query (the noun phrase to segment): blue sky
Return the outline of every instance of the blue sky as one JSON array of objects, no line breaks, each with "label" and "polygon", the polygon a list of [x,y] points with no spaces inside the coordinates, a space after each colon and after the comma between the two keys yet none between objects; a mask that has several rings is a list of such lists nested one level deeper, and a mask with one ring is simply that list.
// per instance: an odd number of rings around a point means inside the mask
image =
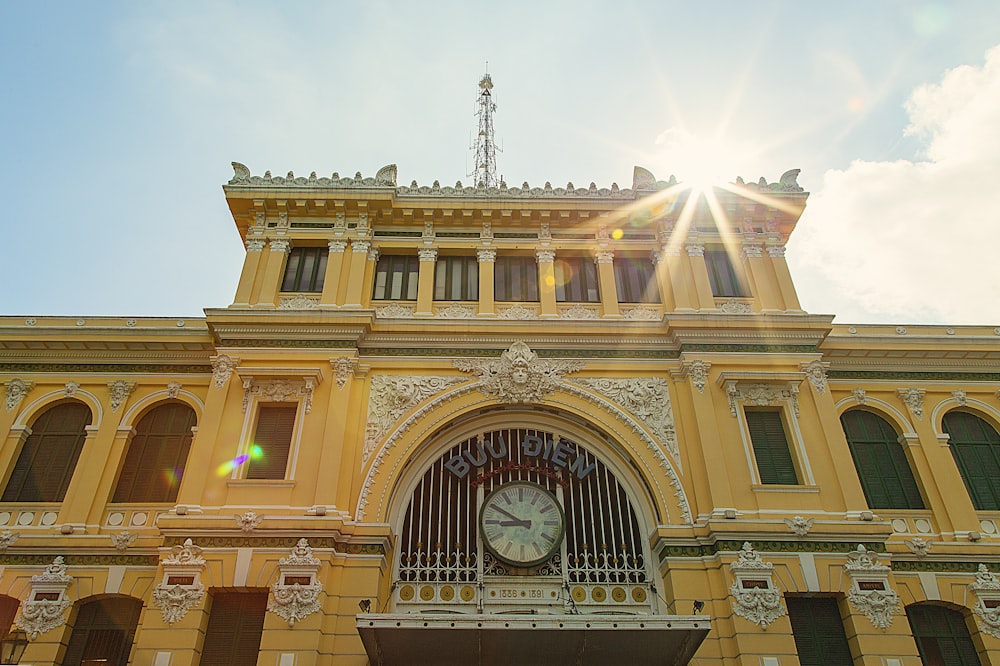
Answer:
[{"label": "blue sky", "polygon": [[1000,3],[992,2],[584,2],[560,3],[393,2],[288,4],[248,2],[0,2],[0,170],[7,279],[0,301],[2,314],[148,315],[190,316],[231,303],[244,252],[219,187],[231,177],[230,161],[244,162],[255,173],[372,174],[384,164],[398,163],[400,182],[467,181],[478,79],[488,59],[498,105],[499,169],[508,183],[630,185],[633,164],[683,180],[690,156],[664,140],[679,134],[720,145],[719,174],[774,180],[789,168],[802,168],[799,183],[814,194],[787,253],[805,309],[849,322],[1000,324],[1000,280],[990,277],[998,233],[996,185],[1000,177],[1000,50]]}]

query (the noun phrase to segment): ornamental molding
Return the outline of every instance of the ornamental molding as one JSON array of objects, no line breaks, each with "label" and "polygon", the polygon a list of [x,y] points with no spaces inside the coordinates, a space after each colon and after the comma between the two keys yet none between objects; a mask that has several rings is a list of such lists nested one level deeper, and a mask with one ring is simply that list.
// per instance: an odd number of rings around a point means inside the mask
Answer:
[{"label": "ornamental molding", "polygon": [[290,241],[287,239],[272,239],[269,243],[270,252],[287,254],[290,250]]},{"label": "ornamental molding", "polygon": [[213,375],[214,385],[217,390],[223,388],[237,366],[240,359],[223,354],[211,358],[211,362],[213,370]]},{"label": "ornamental molding", "polygon": [[685,248],[689,257],[703,257],[705,249],[704,245],[700,244],[686,244]]},{"label": "ornamental molding", "polygon": [[926,393],[926,389],[912,388],[903,388],[896,391],[897,395],[909,409],[918,419],[922,419],[924,402],[924,397]]},{"label": "ornamental molding", "polygon": [[770,258],[784,258],[786,254],[786,249],[784,245],[767,245],[766,250]]},{"label": "ornamental molding", "polygon": [[378,444],[390,429],[405,412],[432,396],[467,380],[463,377],[421,376],[403,376],[378,374],[372,377],[369,392],[368,414],[366,428],[362,465],[367,464]]},{"label": "ornamental molding", "polygon": [[138,535],[125,530],[120,532],[111,534],[110,538],[117,551],[124,552],[136,541]]},{"label": "ornamental molding", "polygon": [[271,586],[273,598],[269,600],[267,610],[287,621],[289,627],[293,627],[295,623],[320,610],[319,594],[324,590],[317,577],[321,564],[320,560],[314,557],[306,539],[302,537],[292,549],[290,556],[279,560],[279,579]]},{"label": "ornamental molding", "polygon": [[134,391],[136,387],[136,383],[123,380],[116,380],[107,384],[110,391],[110,407],[114,413],[128,398]]},{"label": "ornamental molding", "polygon": [[351,241],[351,249],[353,254],[366,254],[373,249],[371,241],[363,238],[356,238]]},{"label": "ornamental molding", "polygon": [[180,382],[168,382],[166,389],[166,393],[169,398],[177,398],[183,386]]},{"label": "ornamental molding", "polygon": [[653,308],[641,307],[636,307],[623,310],[622,312],[624,319],[628,320],[651,321],[656,321],[660,320],[662,315],[659,310]]},{"label": "ornamental molding", "polygon": [[355,357],[342,356],[335,359],[330,359],[330,364],[334,372],[334,376],[339,390],[343,390],[346,383],[353,375],[359,363],[358,359]]},{"label": "ornamental molding", "polygon": [[4,383],[6,395],[6,411],[11,411],[17,407],[20,403],[34,387],[34,383],[30,381],[15,378],[5,382]]},{"label": "ornamental molding", "polygon": [[182,566],[203,568],[206,564],[202,555],[203,549],[193,543],[192,539],[188,538],[180,545],[172,546],[171,553],[162,563],[165,568]]},{"label": "ornamental molding", "polygon": [[763,246],[756,244],[743,244],[741,247],[741,252],[744,257],[749,258],[759,258],[763,257]]},{"label": "ornamental molding", "polygon": [[235,515],[235,519],[238,527],[245,533],[249,534],[259,527],[264,520],[264,516],[252,510],[251,510],[239,515]]},{"label": "ornamental molding", "polygon": [[961,390],[955,390],[951,394],[959,406],[963,406],[963,407],[967,405],[967,395],[965,391]]},{"label": "ornamental molding", "polygon": [[437,260],[438,252],[438,248],[418,248],[418,258],[420,262],[434,262]]},{"label": "ornamental molding", "polygon": [[735,380],[727,380],[725,386],[731,415],[735,417],[739,414],[739,404],[754,406],[776,406],[783,402],[788,402],[792,408],[794,415],[799,417],[798,390],[797,385],[793,382],[779,383],[775,384],[759,383],[745,384]]},{"label": "ornamental molding", "polygon": [[516,320],[534,320],[538,319],[538,313],[536,310],[519,305],[515,305],[507,308],[502,308],[498,310],[497,318],[501,319]]},{"label": "ornamental molding", "polygon": [[708,373],[711,366],[710,362],[701,360],[683,361],[681,365],[682,371],[682,377],[689,378],[693,386],[697,389],[699,393],[703,393],[708,377]]},{"label": "ornamental molding", "polygon": [[71,604],[71,600],[66,596],[66,591],[74,579],[66,573],[66,567],[63,556],[57,556],[42,574],[32,576],[29,596],[21,605],[20,613],[15,624],[27,633],[33,641],[41,634],[63,625],[66,621],[65,612]]},{"label": "ornamental molding", "polygon": [[866,394],[866,390],[862,388],[856,388],[851,390],[851,393],[858,405],[865,405],[867,398]]},{"label": "ornamental molding", "polygon": [[551,249],[536,249],[535,254],[537,263],[553,263],[555,258],[555,250]]},{"label": "ornamental molding", "polygon": [[773,564],[763,561],[750,542],[744,542],[736,561],[728,565],[735,579],[729,590],[734,598],[733,607],[734,613],[758,625],[764,630],[779,617],[788,614],[781,602],[781,591],[775,587],[772,579],[773,571]]},{"label": "ornamental molding", "polygon": [[435,309],[435,318],[464,319],[475,318],[477,313],[475,308],[471,306],[455,305],[451,305]]},{"label": "ornamental molding", "polygon": [[717,306],[724,314],[753,314],[753,307],[751,303],[735,299],[729,299],[717,304]]},{"label": "ornamental molding", "polygon": [[800,365],[800,369],[804,372],[806,377],[818,393],[823,394],[827,388],[827,369],[830,365],[818,360],[814,360],[810,362]]},{"label": "ornamental molding", "polygon": [[72,397],[76,394],[80,387],[80,384],[74,381],[70,381],[65,384],[64,389],[64,395],[67,397]]},{"label": "ornamental molding", "polygon": [[680,457],[667,381],[661,378],[649,378],[601,379],[576,379],[570,382],[597,392],[631,414],[655,436],[675,459]]},{"label": "ornamental molding", "polygon": [[348,242],[344,239],[332,239],[328,241],[328,248],[329,252],[334,253],[344,253],[346,250]]},{"label": "ornamental molding", "polygon": [[852,581],[848,597],[851,604],[859,611],[865,614],[874,626],[884,631],[892,624],[894,614],[900,609],[899,595],[890,587],[888,578],[891,567],[879,563],[876,554],[859,544],[858,548],[848,554],[848,561],[844,567]]},{"label": "ornamental molding", "polygon": [[978,600],[972,610],[978,618],[980,626],[983,631],[996,638],[1000,638],[1000,580],[989,570],[985,564],[979,564],[975,582],[969,585],[969,589],[974,593]]},{"label": "ornamental molding", "polygon": [[383,307],[375,307],[375,313],[377,318],[412,318],[414,310],[413,306],[404,306],[394,303]]},{"label": "ornamental molding", "polygon": [[491,263],[495,262],[497,253],[496,249],[490,248],[482,248],[477,250],[477,260],[481,263]]},{"label": "ornamental molding", "polygon": [[171,625],[182,619],[188,611],[198,605],[205,596],[205,590],[200,580],[201,574],[207,564],[202,555],[202,549],[194,544],[189,537],[183,544],[173,546],[170,555],[161,562],[164,573],[162,581],[153,591],[153,605],[160,610],[164,622]]},{"label": "ornamental molding", "polygon": [[454,366],[464,372],[475,374],[480,380],[474,387],[484,394],[506,404],[524,404],[540,402],[561,386],[565,375],[582,369],[585,365],[582,361],[541,359],[522,341],[517,341],[497,359],[458,359],[453,362]]},{"label": "ornamental molding", "polygon": [[805,537],[811,529],[814,523],[814,519],[811,518],[807,519],[801,516],[797,515],[791,518],[785,518],[784,522],[795,535],[801,537]]},{"label": "ornamental molding", "polygon": [[598,309],[594,307],[587,307],[580,304],[575,304],[572,306],[559,309],[559,316],[563,319],[577,319],[586,320],[599,319],[600,315]]},{"label": "ornamental molding", "polygon": [[907,547],[916,557],[921,559],[927,557],[931,548],[931,543],[920,537],[914,537],[916,538],[904,540],[904,542]]},{"label": "ornamental molding", "polygon": [[179,585],[169,585],[161,584],[155,588],[152,595],[153,605],[160,610],[164,622],[171,625],[183,619],[187,612],[198,605],[205,595],[204,586],[199,583],[191,586]]},{"label": "ornamental molding", "polygon": [[613,264],[614,258],[614,249],[599,249],[594,251],[594,259],[596,264]]},{"label": "ornamental molding", "polygon": [[280,297],[279,301],[278,310],[310,310],[317,309],[319,305],[319,298],[307,296],[299,294],[294,296],[284,297]]},{"label": "ornamental molding", "polygon": [[249,253],[262,252],[267,243],[267,241],[263,238],[248,238],[245,242],[247,252]]},{"label": "ornamental molding", "polygon": [[253,398],[255,398],[260,402],[293,402],[302,399],[305,413],[310,413],[316,380],[310,376],[299,379],[272,379],[266,380],[256,379],[250,375],[243,378],[244,396],[241,409],[246,412]]},{"label": "ornamental molding", "polygon": [[19,536],[18,534],[8,529],[0,532],[0,552],[6,552],[6,550],[18,540]]}]

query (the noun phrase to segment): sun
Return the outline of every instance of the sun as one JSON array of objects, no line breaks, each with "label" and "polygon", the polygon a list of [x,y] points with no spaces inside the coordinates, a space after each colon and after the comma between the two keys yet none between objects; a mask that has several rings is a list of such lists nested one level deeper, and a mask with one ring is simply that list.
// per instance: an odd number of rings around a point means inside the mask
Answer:
[{"label": "sun", "polygon": [[704,137],[682,128],[671,127],[659,135],[656,141],[657,149],[654,154],[655,172],[674,173],[679,181],[693,190],[701,192],[734,180],[741,170],[753,164],[756,152],[752,147],[729,140],[720,135]]}]

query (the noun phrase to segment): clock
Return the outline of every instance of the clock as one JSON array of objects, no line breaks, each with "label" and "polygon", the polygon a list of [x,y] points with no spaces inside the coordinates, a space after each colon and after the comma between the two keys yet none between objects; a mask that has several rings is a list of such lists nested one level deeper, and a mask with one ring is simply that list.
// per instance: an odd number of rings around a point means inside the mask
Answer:
[{"label": "clock", "polygon": [[492,492],[485,498],[480,512],[479,525],[484,544],[493,554],[506,563],[516,566],[532,566],[545,561],[558,551],[564,534],[565,523],[563,510],[555,496],[542,486],[529,482],[518,481],[505,484]]}]

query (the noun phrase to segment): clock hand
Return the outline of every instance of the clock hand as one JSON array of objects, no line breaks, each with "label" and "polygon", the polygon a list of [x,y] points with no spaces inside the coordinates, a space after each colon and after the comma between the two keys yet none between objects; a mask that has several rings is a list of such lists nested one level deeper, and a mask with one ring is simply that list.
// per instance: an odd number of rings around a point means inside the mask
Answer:
[{"label": "clock hand", "polygon": [[512,520],[510,521],[502,521],[497,524],[502,527],[519,526],[530,530],[531,524],[531,520]]},{"label": "clock hand", "polygon": [[513,520],[523,522],[521,519],[500,507],[495,505],[492,508],[508,517]]}]

